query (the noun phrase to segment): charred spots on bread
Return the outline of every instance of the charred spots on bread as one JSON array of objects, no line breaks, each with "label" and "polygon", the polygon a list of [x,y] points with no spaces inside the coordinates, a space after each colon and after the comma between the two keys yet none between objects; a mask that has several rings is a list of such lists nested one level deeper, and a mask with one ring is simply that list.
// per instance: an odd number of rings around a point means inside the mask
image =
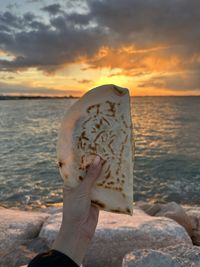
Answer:
[{"label": "charred spots on bread", "polygon": [[97,105],[92,105],[87,108],[87,112],[90,113],[91,109],[92,109]]},{"label": "charred spots on bread", "polygon": [[110,170],[107,174],[106,176],[105,174],[105,179],[109,179],[110,175],[111,177],[111,172]]},{"label": "charred spots on bread", "polygon": [[[115,135],[117,134],[114,134],[110,136],[111,139],[117,136]],[[113,131],[109,132],[112,133],[112,132]]]},{"label": "charred spots on bread", "polygon": [[129,135],[126,135],[123,142],[121,143],[121,147],[119,152],[118,165],[116,172],[116,175],[119,175],[119,172],[121,168],[122,162],[121,158],[122,160],[122,155],[124,151],[126,142],[127,142],[128,136]]},{"label": "charred spots on bread", "polygon": [[114,102],[112,102],[108,100],[106,102],[109,106],[108,110],[106,110],[112,114],[105,114],[110,117],[115,117],[116,111],[116,103]]},{"label": "charred spots on bread", "polygon": [[64,164],[65,163],[61,160],[59,160],[58,163],[58,167],[61,168],[62,168],[62,167]]},{"label": "charred spots on bread", "polygon": [[97,150],[96,145],[94,144],[89,144],[89,146],[88,146],[91,151],[95,153]]},{"label": "charred spots on bread", "polygon": [[89,162],[85,167],[85,168],[87,172],[90,166]]},{"label": "charred spots on bread", "polygon": [[121,114],[121,116],[122,122],[125,128],[129,128],[129,126],[128,126],[123,114]]},{"label": "charred spots on bread", "polygon": [[108,143],[108,147],[109,147],[112,154],[114,155],[115,154],[113,148],[111,147],[111,143],[112,144],[114,140],[113,139]]},{"label": "charred spots on bread", "polygon": [[98,124],[95,124],[95,126],[98,130],[100,128],[100,124],[96,123]]},{"label": "charred spots on bread", "polygon": [[110,169],[110,165],[108,165],[105,171],[105,173],[108,173]]},{"label": "charred spots on bread", "polygon": [[100,186],[104,187],[104,185],[106,182],[106,180],[104,180],[102,181],[98,183],[97,182],[97,186],[99,186],[102,187]]},{"label": "charred spots on bread", "polygon": [[116,87],[118,86],[113,85],[113,88],[116,95],[121,96],[125,95],[126,94],[126,90],[122,88]]},{"label": "charred spots on bread", "polygon": [[123,133],[123,134],[127,134],[127,133],[122,127],[121,130]]},{"label": "charred spots on bread", "polygon": [[96,205],[101,208],[105,208],[105,204],[97,200],[91,200],[92,204]]},{"label": "charred spots on bread", "polygon": [[106,189],[112,189],[112,187],[107,185],[102,186]]},{"label": "charred spots on bread", "polygon": [[95,143],[101,135],[106,131],[103,130],[101,131],[97,134],[97,135],[94,140]]},{"label": "charred spots on bread", "polygon": [[109,164],[105,171],[105,179],[107,180],[111,175],[110,165]]},{"label": "charred spots on bread", "polygon": [[85,128],[85,124],[88,124],[86,123],[90,121],[90,118],[89,118],[83,122],[82,127]]},{"label": "charred spots on bread", "polygon": [[101,118],[98,123],[95,124],[95,126],[97,129],[101,129],[100,128],[103,123],[103,118]]},{"label": "charred spots on bread", "polygon": [[78,169],[81,170],[85,170],[84,162],[85,160],[85,155],[82,155],[80,158],[80,165]]},{"label": "charred spots on bread", "polygon": [[102,166],[104,166],[106,164],[106,160],[104,159],[103,158]]},{"label": "charred spots on bread", "polygon": [[86,136],[86,132],[84,130],[81,135],[81,138],[87,140],[88,141],[90,139]]},{"label": "charred spots on bread", "polygon": [[99,112],[100,104],[97,104],[96,107],[97,108],[96,113],[98,115],[100,111]]},{"label": "charred spots on bread", "polygon": [[94,127],[92,127],[91,133],[96,133],[97,131],[98,130]]},{"label": "charred spots on bread", "polygon": [[79,176],[79,180],[82,181],[83,181],[84,177],[83,176]]},{"label": "charred spots on bread", "polygon": [[116,183],[112,181],[107,183],[109,185],[114,185]]},{"label": "charred spots on bread", "polygon": [[121,192],[123,189],[120,187],[115,187],[114,189],[117,191]]},{"label": "charred spots on bread", "polygon": [[90,106],[89,106],[86,111],[88,112],[86,113],[91,113],[89,112],[93,109],[95,109],[96,113],[97,116],[100,112],[100,104],[95,104]]},{"label": "charred spots on bread", "polygon": [[104,117],[102,117],[102,121],[103,120],[110,126],[111,126],[109,121]]},{"label": "charred spots on bread", "polygon": [[84,130],[79,137],[78,139],[77,146],[79,148],[83,149],[86,145],[87,143],[85,142],[89,141],[89,139],[86,135],[86,133]]},{"label": "charred spots on bread", "polygon": [[96,186],[100,186],[99,187],[103,186],[103,183],[97,183]]}]

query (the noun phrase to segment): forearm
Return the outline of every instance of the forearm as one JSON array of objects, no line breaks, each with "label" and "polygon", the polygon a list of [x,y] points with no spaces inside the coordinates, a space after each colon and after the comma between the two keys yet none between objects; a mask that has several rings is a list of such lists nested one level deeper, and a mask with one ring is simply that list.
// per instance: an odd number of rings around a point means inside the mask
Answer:
[{"label": "forearm", "polygon": [[61,227],[59,233],[53,244],[52,249],[59,251],[70,257],[73,261],[79,265],[81,265],[89,245],[90,241],[90,239],[86,237],[82,237],[84,236],[79,232],[79,229],[73,229],[75,230],[69,229],[69,230],[62,226]]}]

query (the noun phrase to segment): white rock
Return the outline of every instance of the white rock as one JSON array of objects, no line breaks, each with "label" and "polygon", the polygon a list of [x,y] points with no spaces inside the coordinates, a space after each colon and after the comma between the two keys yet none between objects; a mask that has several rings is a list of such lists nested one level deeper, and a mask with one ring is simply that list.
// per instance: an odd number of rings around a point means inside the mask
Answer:
[{"label": "white rock", "polygon": [[24,211],[8,209],[4,208],[0,208],[0,254],[1,256],[4,252],[8,252],[11,249],[15,248],[17,245],[21,244],[24,240],[31,239],[37,236],[39,233],[42,225],[45,220],[49,215],[44,213]]},{"label": "white rock", "polygon": [[21,265],[27,264],[39,253],[45,252],[49,250],[49,248],[46,244],[46,240],[38,238],[34,238],[34,239],[24,241],[23,244],[20,245],[8,252],[8,251],[2,256],[0,258],[0,266],[3,267],[17,267]]},{"label": "white rock", "polygon": [[126,254],[125,258],[124,256],[122,267],[170,267],[199,267],[200,265],[200,247],[183,244],[179,244],[175,246],[171,246],[164,248],[158,250],[146,249],[135,250],[130,253]]},{"label": "white rock", "polygon": [[162,217],[153,217],[146,214],[139,209],[135,208],[133,216],[121,215],[105,212],[101,212],[97,229],[91,245],[85,258],[84,263],[84,267],[105,267],[109,266],[120,267],[122,263],[123,258],[126,253],[134,249],[143,248],[150,248],[154,249],[182,243],[192,245],[192,241],[184,228],[171,219]]},{"label": "white rock", "polygon": [[137,202],[137,207],[138,206],[147,213],[147,214],[152,216],[163,217],[163,216],[174,220],[185,228],[189,235],[192,236],[192,227],[191,220],[184,210],[180,205],[175,202],[171,202],[164,204],[158,204],[160,203],[153,204],[145,202],[144,202],[141,201]]},{"label": "white rock", "polygon": [[193,244],[200,246],[200,207],[198,206],[185,206],[187,205],[183,206],[184,209],[189,218],[190,218],[192,226],[192,234],[191,239],[192,237]]},{"label": "white rock", "polygon": [[171,256],[167,254],[160,251],[149,249],[145,249],[141,250],[137,250],[130,253],[125,256],[123,260],[122,267],[162,267],[182,267],[180,264],[170,257]]},{"label": "white rock", "polygon": [[49,247],[51,247],[53,242],[55,239],[57,235],[60,228],[61,223],[62,219],[62,212],[58,212],[49,216],[47,220],[44,223],[39,234],[39,237],[44,238],[48,241]]}]

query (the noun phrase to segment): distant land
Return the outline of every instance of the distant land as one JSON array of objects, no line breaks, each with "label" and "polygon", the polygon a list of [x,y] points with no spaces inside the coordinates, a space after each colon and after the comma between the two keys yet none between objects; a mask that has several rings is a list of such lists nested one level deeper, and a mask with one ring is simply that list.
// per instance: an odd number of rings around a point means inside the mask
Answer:
[{"label": "distant land", "polygon": [[16,96],[4,95],[0,95],[0,100],[21,100],[32,99],[30,100],[35,99],[65,99],[78,98],[80,97],[70,96],[72,95],[68,96],[22,96],[24,95],[20,96]]}]

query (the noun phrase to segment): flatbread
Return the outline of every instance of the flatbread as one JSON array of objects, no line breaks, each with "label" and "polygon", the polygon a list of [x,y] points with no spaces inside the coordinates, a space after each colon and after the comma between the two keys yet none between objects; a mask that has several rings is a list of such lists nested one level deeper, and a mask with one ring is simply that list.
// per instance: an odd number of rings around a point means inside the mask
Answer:
[{"label": "flatbread", "polygon": [[133,140],[131,114],[129,90],[113,85],[104,85],[96,88],[89,91],[72,105],[66,114],[62,122],[57,145],[58,163],[61,175],[66,185],[70,187],[76,187],[85,177],[87,167],[97,155],[106,161],[102,169],[101,173],[92,190],[91,198],[94,205],[101,209],[112,212],[129,214],[132,215],[133,209]]}]

